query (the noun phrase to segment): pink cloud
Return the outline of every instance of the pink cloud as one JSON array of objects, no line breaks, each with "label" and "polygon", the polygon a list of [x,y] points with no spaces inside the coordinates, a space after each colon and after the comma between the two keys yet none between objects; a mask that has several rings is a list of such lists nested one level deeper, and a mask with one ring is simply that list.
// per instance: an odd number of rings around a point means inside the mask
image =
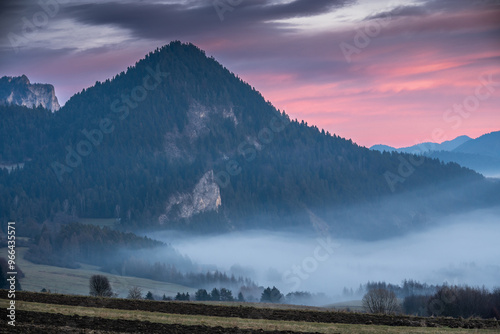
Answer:
[{"label": "pink cloud", "polygon": [[[33,82],[48,82],[56,85],[56,92],[62,101],[84,88],[111,77],[130,66],[150,51],[172,39],[180,39],[194,43],[257,89],[278,108],[299,119],[367,146],[380,143],[396,146],[406,146],[430,138],[437,127],[443,130],[445,139],[451,139],[459,135],[477,136],[487,132],[500,129],[499,97],[500,87],[472,113],[455,129],[443,120],[443,113],[475,92],[481,74],[492,74],[496,81],[500,81],[500,42],[499,9],[469,6],[467,10],[459,10],[460,6],[453,4],[453,8],[433,10],[424,8],[419,15],[399,17],[395,15],[367,45],[348,63],[339,47],[340,42],[352,43],[357,29],[306,32],[274,26],[269,22],[254,21],[254,16],[243,23],[238,21],[246,10],[234,11],[233,21],[216,22],[212,30],[186,21],[183,29],[161,29],[160,21],[151,30],[163,39],[134,40],[121,47],[105,47],[84,53],[75,53],[71,50],[61,55],[42,55],[35,51],[36,61],[17,58],[2,66],[9,69],[8,75],[27,74]],[[365,21],[361,21],[356,28],[363,29]],[[149,30],[142,26],[144,35]]]},{"label": "pink cloud", "polygon": [[[480,102],[479,106],[468,117],[463,119],[459,127],[455,127],[445,121],[443,115],[447,109],[462,103],[469,96],[474,96],[476,88],[481,84],[479,77],[483,74],[492,74],[496,81],[500,81],[500,69],[497,64],[500,57],[500,44],[492,33],[499,30],[498,24],[494,19],[500,17],[500,11],[486,12],[479,10],[475,12],[441,13],[415,19],[404,18],[393,22],[349,63],[344,61],[340,76],[333,72],[329,81],[322,76],[320,81],[304,77],[304,72],[298,69],[295,76],[285,75],[279,67],[262,75],[257,68],[250,73],[243,70],[242,77],[263,92],[264,96],[279,108],[284,109],[294,118],[303,119],[324,129],[352,139],[362,145],[370,146],[379,143],[401,147],[428,140],[448,140],[464,134],[475,137],[488,132],[500,130],[500,115],[498,111],[499,85],[488,99]],[[327,36],[333,40],[349,41],[354,32],[338,32]],[[324,61],[323,55],[310,55],[312,60]],[[343,61],[338,53],[332,57],[332,61]],[[436,129],[440,130],[441,136],[435,136]]]}]

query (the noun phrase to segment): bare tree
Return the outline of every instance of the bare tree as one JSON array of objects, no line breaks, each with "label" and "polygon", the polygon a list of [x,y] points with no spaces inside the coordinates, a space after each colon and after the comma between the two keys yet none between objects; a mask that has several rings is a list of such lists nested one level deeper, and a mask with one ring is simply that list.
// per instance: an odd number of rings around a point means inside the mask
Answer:
[{"label": "bare tree", "polygon": [[102,297],[110,297],[114,296],[111,286],[107,277],[103,275],[93,275],[90,279],[89,284],[90,294],[91,296]]},{"label": "bare tree", "polygon": [[368,291],[364,296],[362,302],[363,306],[367,312],[374,313],[379,313],[383,314],[394,313],[399,310],[399,304],[396,296],[394,292],[386,289],[379,288]]},{"label": "bare tree", "polygon": [[129,289],[127,298],[130,299],[142,299],[142,290],[140,287],[134,286]]}]

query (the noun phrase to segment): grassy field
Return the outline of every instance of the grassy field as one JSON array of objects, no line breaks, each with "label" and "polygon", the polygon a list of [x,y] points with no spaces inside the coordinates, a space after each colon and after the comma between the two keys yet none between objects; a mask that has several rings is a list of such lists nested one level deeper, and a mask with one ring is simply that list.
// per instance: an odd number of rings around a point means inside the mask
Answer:
[{"label": "grassy field", "polygon": [[[499,330],[474,330],[466,329],[407,327],[368,325],[334,324],[301,322],[287,321],[279,321],[256,319],[249,319],[214,317],[195,315],[188,315],[170,314],[142,311],[136,311],[96,308],[92,307],[73,306],[35,303],[31,302],[17,301],[15,306],[20,310],[54,313],[60,313],[66,315],[75,315],[112,319],[135,320],[167,324],[198,325],[204,325],[212,327],[219,326],[227,328],[232,328],[236,327],[244,329],[283,330],[298,332],[313,332],[337,334],[351,334],[358,333],[363,334],[396,333],[421,334],[434,333],[438,334],[453,333],[483,333],[487,334],[499,333]],[[0,307],[4,308],[8,306],[8,301],[0,298]]]},{"label": "grassy field", "polygon": [[364,310],[361,300],[353,300],[351,301],[345,301],[327,305],[325,307],[334,309],[338,310],[342,310],[359,311],[359,312]]},{"label": "grassy field", "polygon": [[[148,279],[115,275],[101,272],[96,266],[82,264],[82,267],[78,269],[71,269],[52,266],[35,264],[23,258],[27,248],[19,247],[16,250],[16,262],[24,273],[26,277],[20,280],[21,285],[23,290],[39,292],[44,288],[54,293],[71,294],[88,295],[89,291],[89,278],[95,274],[103,274],[108,277],[114,291],[119,294],[119,297],[126,297],[131,286],[138,286],[143,290],[144,294],[149,291],[156,295],[161,296],[165,294],[168,296],[174,296],[179,292],[188,292],[193,295],[196,289],[179,285],[156,281]],[[1,248],[0,254],[7,254],[7,248]]]}]

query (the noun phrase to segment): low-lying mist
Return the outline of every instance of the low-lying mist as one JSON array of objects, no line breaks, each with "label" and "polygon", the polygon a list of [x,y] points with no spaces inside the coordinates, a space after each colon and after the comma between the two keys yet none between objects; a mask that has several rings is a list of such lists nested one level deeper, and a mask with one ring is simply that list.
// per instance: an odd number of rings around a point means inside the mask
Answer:
[{"label": "low-lying mist", "polygon": [[483,286],[491,288],[500,286],[500,248],[498,244],[500,237],[500,208],[495,209],[472,211],[468,213],[446,217],[432,228],[398,237],[375,241],[365,241],[335,238],[335,231],[331,231],[330,235],[315,234],[313,229],[299,233],[282,232],[259,230],[229,233],[221,235],[193,236],[170,231],[151,233],[149,237],[169,243],[182,254],[187,256],[196,263],[204,264],[235,275],[249,277],[262,286],[276,286],[285,294],[292,291],[308,291],[314,293],[325,293],[334,301],[341,301],[343,287],[355,289],[369,281],[382,281],[398,284],[405,279],[413,279],[424,283],[462,285]]}]

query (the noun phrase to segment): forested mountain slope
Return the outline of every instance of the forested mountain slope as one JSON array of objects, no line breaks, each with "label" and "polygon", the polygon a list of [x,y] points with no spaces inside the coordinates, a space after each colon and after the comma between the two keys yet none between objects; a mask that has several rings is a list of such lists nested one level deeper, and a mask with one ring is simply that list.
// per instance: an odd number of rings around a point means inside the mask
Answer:
[{"label": "forested mountain slope", "polygon": [[[339,228],[344,225],[342,208],[369,203],[369,208],[377,208],[383,199],[418,198],[413,209],[431,208],[445,210],[493,204],[491,194],[498,186],[487,182],[479,175],[456,164],[444,165],[436,159],[418,158],[405,154],[371,151],[352,142],[290,118],[284,112],[277,110],[255,90],[194,45],[173,42],[152,52],[125,72],[76,94],[57,112],[13,106],[0,106],[0,164],[25,162],[24,168],[12,171],[0,169],[0,212],[3,219],[11,219],[30,226],[48,220],[76,221],[80,217],[116,217],[123,227],[154,227],[187,229],[199,232],[261,227],[284,228],[308,226],[318,220]],[[413,219],[407,208],[398,207],[394,212],[404,221]],[[431,196],[442,191],[446,205],[437,205]],[[393,222],[386,222],[387,230],[394,227]]]}]

